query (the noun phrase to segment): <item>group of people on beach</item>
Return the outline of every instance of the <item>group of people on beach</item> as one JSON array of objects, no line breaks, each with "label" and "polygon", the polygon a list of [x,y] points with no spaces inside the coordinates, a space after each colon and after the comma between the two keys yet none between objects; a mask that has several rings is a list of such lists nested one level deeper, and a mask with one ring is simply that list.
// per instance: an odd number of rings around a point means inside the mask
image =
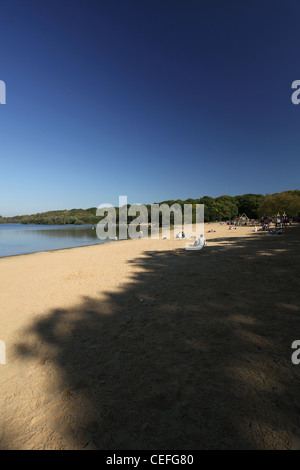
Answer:
[{"label": "group of people on beach", "polygon": [[183,230],[182,232],[177,233],[176,238],[185,238],[185,234]]},{"label": "group of people on beach", "polygon": [[284,212],[283,216],[278,213],[276,217],[265,217],[267,216],[261,217],[261,218],[259,222],[261,226],[261,228],[257,230],[257,229],[254,231],[267,231],[269,235],[278,234],[282,234],[282,229],[288,227],[286,226],[291,225],[291,221]]},{"label": "group of people on beach", "polygon": [[[205,238],[203,234],[199,234],[201,235],[197,238],[196,239],[193,245],[194,246],[206,246],[207,244],[206,238]],[[181,238],[179,239],[186,238],[184,231],[177,233],[176,238]],[[194,238],[196,237],[192,237],[190,238]],[[188,236],[187,238],[189,238]]]},{"label": "group of people on beach", "polygon": [[284,212],[282,216],[278,213],[276,217],[262,217],[260,220],[261,225],[263,231],[267,230],[268,231],[269,230],[271,225],[274,225],[274,227],[279,228],[284,228],[291,224],[291,222],[288,216]]}]

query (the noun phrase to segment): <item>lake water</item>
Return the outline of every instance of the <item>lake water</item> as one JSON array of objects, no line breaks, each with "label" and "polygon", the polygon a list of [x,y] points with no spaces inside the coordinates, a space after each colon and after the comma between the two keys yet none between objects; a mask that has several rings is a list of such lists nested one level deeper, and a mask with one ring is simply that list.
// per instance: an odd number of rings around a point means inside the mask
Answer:
[{"label": "lake water", "polygon": [[89,226],[63,225],[35,225],[13,224],[0,224],[0,257],[32,253],[37,252],[54,250],[112,242],[112,240],[99,240],[96,232],[96,228]]}]

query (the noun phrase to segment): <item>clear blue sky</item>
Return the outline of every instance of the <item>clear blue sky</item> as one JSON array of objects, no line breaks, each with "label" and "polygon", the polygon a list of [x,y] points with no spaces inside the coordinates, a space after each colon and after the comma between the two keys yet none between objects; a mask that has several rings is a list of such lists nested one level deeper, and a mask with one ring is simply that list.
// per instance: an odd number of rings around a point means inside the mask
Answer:
[{"label": "clear blue sky", "polygon": [[300,161],[300,107],[291,103],[291,83],[300,78],[299,56],[300,36],[300,0],[220,0],[210,1],[194,0],[0,0],[0,80],[5,81],[7,89],[7,105],[0,105],[0,161],[1,165],[0,214],[4,216],[39,212],[54,209],[86,208],[105,203],[118,204],[118,195],[128,195],[128,203],[151,203],[169,199],[251,193],[272,193],[290,189],[299,189]]}]

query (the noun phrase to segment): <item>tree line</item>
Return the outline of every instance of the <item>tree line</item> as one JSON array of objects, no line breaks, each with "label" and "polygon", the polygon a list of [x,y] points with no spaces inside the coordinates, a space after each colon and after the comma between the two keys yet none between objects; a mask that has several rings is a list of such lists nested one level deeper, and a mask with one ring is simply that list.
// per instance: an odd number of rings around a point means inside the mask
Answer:
[{"label": "tree line", "polygon": [[[194,217],[195,213],[196,204],[204,204],[204,222],[234,220],[239,216],[244,214],[250,219],[258,219],[263,216],[274,217],[279,213],[282,215],[284,211],[289,218],[300,218],[300,190],[290,190],[272,194],[247,194],[235,196],[223,195],[215,198],[207,196],[202,197],[198,199],[176,200],[170,200],[156,203],[160,205],[165,204],[171,206],[178,203],[182,208],[182,213],[184,204],[192,204]],[[101,221],[102,217],[96,215],[97,208],[93,207],[88,209],[76,209],[51,211],[29,215],[16,216],[12,217],[0,217],[0,223],[42,224],[51,225],[95,225]],[[151,205],[146,205],[148,212],[148,220],[151,221]],[[118,223],[119,208],[116,206],[116,222]],[[128,217],[128,222],[135,219],[135,216]]]}]

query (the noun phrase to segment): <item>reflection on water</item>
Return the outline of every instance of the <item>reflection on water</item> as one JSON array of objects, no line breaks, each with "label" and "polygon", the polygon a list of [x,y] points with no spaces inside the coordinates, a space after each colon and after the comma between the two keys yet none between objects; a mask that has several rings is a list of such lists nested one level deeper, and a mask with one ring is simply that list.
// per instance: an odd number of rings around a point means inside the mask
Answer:
[{"label": "reflection on water", "polygon": [[[83,246],[105,243],[113,241],[108,239],[100,240],[97,236],[96,228],[92,226],[81,226],[72,225],[68,226],[54,225],[33,225],[11,224],[0,224],[0,257],[54,250]],[[119,235],[118,226],[116,229],[116,239]],[[143,228],[144,235],[148,229]]]},{"label": "reflection on water", "polygon": [[59,238],[59,239],[64,238],[72,239],[74,240],[83,239],[87,241],[94,240],[94,243],[97,243],[98,239],[96,231],[94,228],[87,228],[78,227],[69,229],[65,228],[61,229],[39,230],[35,230],[35,234],[40,237],[44,237]]},{"label": "reflection on water", "polygon": [[95,228],[90,226],[49,226],[33,225],[27,226],[16,224],[0,224],[0,257],[31,253],[36,252],[53,250],[104,243],[111,240],[99,240]]}]

